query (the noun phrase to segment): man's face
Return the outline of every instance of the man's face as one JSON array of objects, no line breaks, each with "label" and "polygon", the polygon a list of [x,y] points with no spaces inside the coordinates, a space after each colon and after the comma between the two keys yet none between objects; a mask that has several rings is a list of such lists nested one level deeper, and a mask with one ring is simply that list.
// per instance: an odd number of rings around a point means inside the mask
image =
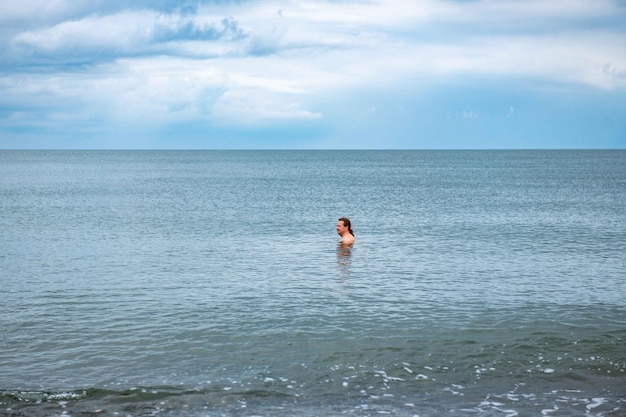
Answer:
[{"label": "man's face", "polygon": [[344,225],[343,221],[339,220],[336,225],[336,230],[339,235],[343,235],[349,229]]}]

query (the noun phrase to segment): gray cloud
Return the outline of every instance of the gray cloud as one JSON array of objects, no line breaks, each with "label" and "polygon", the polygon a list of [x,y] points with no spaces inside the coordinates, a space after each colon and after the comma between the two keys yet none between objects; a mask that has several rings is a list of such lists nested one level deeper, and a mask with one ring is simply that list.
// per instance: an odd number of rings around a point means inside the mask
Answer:
[{"label": "gray cloud", "polygon": [[248,35],[246,33],[233,18],[224,18],[217,24],[200,24],[192,20],[186,19],[181,19],[171,24],[166,24],[159,22],[155,24],[152,33],[151,41],[158,43],[172,41],[179,41],[183,40],[196,41],[215,41],[220,40],[237,41],[245,39]]},{"label": "gray cloud", "polygon": [[[212,23],[189,18],[178,15],[157,15],[152,12],[140,12],[125,12],[114,15],[97,16],[91,15],[79,20],[66,21],[49,27],[22,32],[14,36],[4,54],[7,62],[11,62],[18,68],[20,64],[28,66],[34,63],[50,65],[55,68],[59,66],[92,64],[121,58],[157,55],[184,56],[189,53],[189,49],[171,46],[170,43],[193,42],[241,42],[249,36],[233,18],[225,17]],[[216,49],[204,48],[204,56],[212,56],[219,55]]]}]

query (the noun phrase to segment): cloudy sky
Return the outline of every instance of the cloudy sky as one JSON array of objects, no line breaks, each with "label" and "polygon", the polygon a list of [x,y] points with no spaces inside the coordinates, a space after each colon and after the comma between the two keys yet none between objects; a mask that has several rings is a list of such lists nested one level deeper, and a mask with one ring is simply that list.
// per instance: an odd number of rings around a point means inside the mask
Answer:
[{"label": "cloudy sky", "polygon": [[21,148],[255,149],[274,148],[334,149],[567,148],[626,148],[626,0],[232,0],[22,0],[0,2],[0,149]]}]

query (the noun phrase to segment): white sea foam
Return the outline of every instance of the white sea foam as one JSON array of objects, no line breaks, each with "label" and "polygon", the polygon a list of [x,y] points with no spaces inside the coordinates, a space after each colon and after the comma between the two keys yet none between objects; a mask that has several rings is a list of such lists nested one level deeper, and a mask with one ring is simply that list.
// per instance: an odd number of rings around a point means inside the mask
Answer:
[{"label": "white sea foam", "polygon": [[607,399],[605,398],[592,398],[590,404],[589,402],[586,406],[587,411],[589,412],[595,408],[596,408],[607,402]]}]

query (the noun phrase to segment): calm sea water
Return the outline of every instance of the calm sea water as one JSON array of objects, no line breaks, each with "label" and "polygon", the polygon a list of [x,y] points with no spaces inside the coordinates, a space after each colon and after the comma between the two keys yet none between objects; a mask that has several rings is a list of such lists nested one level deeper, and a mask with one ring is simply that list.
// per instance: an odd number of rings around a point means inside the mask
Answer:
[{"label": "calm sea water", "polygon": [[[13,416],[399,416],[621,416],[626,415],[626,151],[161,151],[0,151],[0,415]],[[339,216],[350,216],[357,239],[354,247],[338,247],[334,226]]]}]

